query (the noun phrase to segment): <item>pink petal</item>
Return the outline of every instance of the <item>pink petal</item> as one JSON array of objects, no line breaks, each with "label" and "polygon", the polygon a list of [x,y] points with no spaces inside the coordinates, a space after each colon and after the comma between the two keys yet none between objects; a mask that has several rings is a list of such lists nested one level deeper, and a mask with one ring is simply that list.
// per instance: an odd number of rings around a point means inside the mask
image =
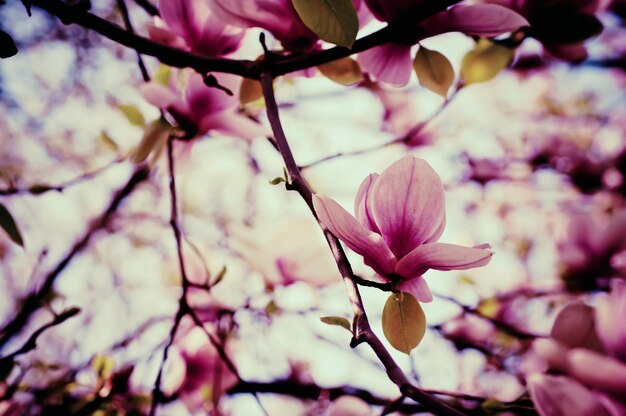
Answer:
[{"label": "pink petal", "polygon": [[603,394],[599,394],[599,399],[602,404],[609,414],[611,416],[622,416],[626,415],[626,402],[621,402],[609,396]]},{"label": "pink petal", "polygon": [[370,230],[380,234],[380,232],[372,217],[366,202],[369,198],[369,191],[379,175],[375,173],[367,176],[361,184],[355,198],[355,216],[364,226]]},{"label": "pink petal", "polygon": [[596,389],[601,390],[609,394],[622,395],[626,394],[626,365],[617,360],[586,349],[578,348],[569,352],[567,356],[567,360],[569,364],[568,373],[575,377],[583,383]]},{"label": "pink petal", "polygon": [[371,196],[367,198],[369,209],[385,241],[395,255],[399,259],[426,241],[433,238],[439,231],[445,215],[444,191],[442,182],[434,170],[423,160],[410,155],[403,158],[386,169],[376,181],[370,190]]},{"label": "pink petal", "polygon": [[495,4],[478,4],[474,5],[463,5],[457,6],[445,11],[440,12],[423,21],[420,26],[426,33],[428,37],[448,32],[462,32],[471,36],[475,36],[494,37],[504,33],[514,32],[523,27],[530,26],[529,22],[518,13],[508,8]]},{"label": "pink petal", "polygon": [[237,104],[237,97],[236,99],[237,90],[232,88],[237,88],[237,83],[233,84],[233,80],[235,76],[223,74],[215,75],[218,83],[226,88],[231,89],[233,95],[229,95],[224,91],[214,87],[210,87],[205,84],[201,75],[194,73],[189,76],[187,87],[185,91],[185,100],[193,113],[195,119],[198,123],[206,116],[211,113],[221,111],[230,107],[234,108]]},{"label": "pink petal", "polygon": [[394,267],[397,261],[385,243],[381,236],[367,229],[343,208],[333,200],[323,195],[314,195],[313,201],[315,210],[321,222],[336,236],[340,239],[352,250],[364,257],[364,262],[371,267],[378,273],[384,276],[387,276],[394,272]]},{"label": "pink petal", "polygon": [[553,56],[558,59],[569,62],[580,62],[586,59],[588,55],[587,50],[583,43],[574,43],[572,44],[544,44],[545,49]]},{"label": "pink petal", "polygon": [[224,134],[241,138],[246,140],[250,140],[263,135],[270,134],[266,127],[242,115],[238,114],[233,111],[224,111],[217,113],[211,114],[203,118],[199,127],[199,133],[202,134],[214,130]]},{"label": "pink petal", "polygon": [[626,362],[626,328],[623,321],[623,317],[626,317],[626,281],[619,279],[613,279],[611,286],[612,289],[610,295],[601,298],[596,309],[595,318],[596,329],[599,337],[607,352],[611,355]]},{"label": "pink petal", "polygon": [[365,0],[365,1],[375,17],[379,20],[387,22],[392,22],[405,15],[408,13],[416,12],[426,2],[423,0]]},{"label": "pink petal", "polygon": [[208,15],[209,11],[207,7],[197,0],[159,0],[158,7],[161,17],[172,31],[182,36],[188,41],[191,33],[200,33],[202,30],[201,25]]},{"label": "pink petal", "polygon": [[542,339],[541,338],[535,340],[532,345],[532,349],[536,355],[540,357],[549,364],[550,368],[558,370],[562,372],[566,372],[569,364],[566,358],[569,348],[560,343],[548,338]]},{"label": "pink petal", "polygon": [[412,294],[418,301],[426,303],[431,302],[433,298],[432,294],[425,280],[421,275],[417,277],[409,280],[403,280],[398,287],[399,290]]},{"label": "pink petal", "polygon": [[550,337],[571,348],[582,347],[599,351],[603,350],[596,332],[594,322],[594,309],[581,301],[575,301],[568,304],[560,311],[556,318],[552,328]]},{"label": "pink petal", "polygon": [[418,247],[405,256],[397,263],[395,271],[399,275],[407,279],[411,279],[421,275],[429,269],[444,270],[464,270],[486,265],[491,259],[493,252],[483,249],[466,247],[452,244],[440,243],[429,243]]},{"label": "pink petal", "polygon": [[140,86],[139,90],[142,96],[151,104],[161,109],[166,109],[173,106],[178,106],[182,104],[181,98],[176,92],[169,88],[155,82],[150,82]]},{"label": "pink petal", "polygon": [[607,414],[600,404],[596,396],[585,387],[576,381],[564,376],[556,376],[536,374],[528,378],[528,387],[531,399],[534,403],[536,408],[541,416],[606,416]]},{"label": "pink petal", "polygon": [[406,45],[394,44],[386,44],[358,54],[357,60],[363,69],[373,75],[378,80],[396,86],[405,86],[409,81],[412,70],[412,64],[410,51],[411,47]]}]

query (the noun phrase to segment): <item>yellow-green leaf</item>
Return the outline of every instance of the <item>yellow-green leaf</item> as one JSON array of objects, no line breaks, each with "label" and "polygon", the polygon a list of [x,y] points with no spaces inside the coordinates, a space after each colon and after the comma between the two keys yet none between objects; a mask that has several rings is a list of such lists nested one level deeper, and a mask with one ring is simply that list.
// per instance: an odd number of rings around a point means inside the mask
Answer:
[{"label": "yellow-green leaf", "polygon": [[353,85],[363,80],[362,72],[357,62],[353,59],[349,57],[345,57],[325,64],[319,65],[318,68],[323,75],[329,79],[342,85],[347,85],[345,86]]},{"label": "yellow-green leaf", "polygon": [[0,227],[6,232],[13,242],[23,247],[24,246],[24,242],[18,227],[13,217],[9,211],[4,205],[0,203]]},{"label": "yellow-green leaf", "polygon": [[455,79],[454,71],[450,62],[444,55],[436,51],[430,50],[421,45],[413,61],[413,67],[420,83],[424,87],[444,97],[445,98],[449,89]]},{"label": "yellow-green leaf", "polygon": [[350,48],[355,41],[359,27],[359,23],[357,13],[351,0],[292,0],[293,5],[301,19],[309,29],[325,41]]},{"label": "yellow-green leaf", "polygon": [[321,322],[322,322],[329,325],[339,326],[344,328],[350,332],[352,332],[351,325],[349,321],[349,320],[344,317],[334,316],[326,316],[320,318]]},{"label": "yellow-green leaf", "polygon": [[133,155],[133,162],[138,163],[145,161],[148,156],[153,150],[156,151],[162,148],[166,141],[170,133],[172,127],[168,123],[161,119],[158,119],[151,122],[145,129],[143,137]]},{"label": "yellow-green leaf", "polygon": [[111,357],[103,355],[96,355],[92,361],[92,367],[96,372],[99,378],[104,379],[108,379],[113,373],[115,366],[114,360]]},{"label": "yellow-green leaf", "polygon": [[242,106],[243,105],[254,103],[258,101],[263,98],[262,86],[260,82],[256,80],[247,78],[243,78],[241,83],[239,95],[239,100]]},{"label": "yellow-green leaf", "polygon": [[168,65],[160,64],[155,72],[153,76],[153,79],[158,83],[165,86],[168,86],[169,84],[170,79],[171,75],[171,69]]},{"label": "yellow-green leaf", "polygon": [[382,315],[382,322],[383,332],[386,338],[395,349],[408,354],[417,346],[424,336],[426,327],[426,321],[424,313],[418,301],[411,294],[404,292],[391,294],[385,303]]},{"label": "yellow-green leaf", "polygon": [[514,49],[494,43],[486,39],[480,39],[474,50],[467,53],[462,61],[460,76],[464,83],[468,85],[474,83],[485,82],[493,79],[496,75],[510,64],[514,55]]},{"label": "yellow-green leaf", "polygon": [[133,105],[118,105],[118,107],[132,125],[139,126],[145,126],[145,120],[143,115],[137,107]]}]

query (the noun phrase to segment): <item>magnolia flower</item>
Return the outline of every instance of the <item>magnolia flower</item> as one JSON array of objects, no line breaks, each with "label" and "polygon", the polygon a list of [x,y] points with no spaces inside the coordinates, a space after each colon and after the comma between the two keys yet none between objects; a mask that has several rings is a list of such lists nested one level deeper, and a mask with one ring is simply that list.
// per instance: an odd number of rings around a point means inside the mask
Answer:
[{"label": "magnolia flower", "polygon": [[372,416],[374,413],[371,407],[366,402],[359,398],[352,396],[341,396],[332,402],[324,414],[324,416]]},{"label": "magnolia flower", "polygon": [[626,404],[623,399],[626,395],[626,335],[621,319],[626,313],[626,281],[615,281],[610,296],[601,300],[597,310],[580,302],[569,303],[557,316],[549,338],[536,340],[533,344],[532,353],[545,361],[542,371],[549,369],[563,374],[557,377],[534,374],[528,378],[529,392],[541,416],[584,415],[589,414],[619,416],[626,414]]},{"label": "magnolia flower", "polygon": [[262,274],[268,287],[274,287],[278,285],[286,286],[298,282],[304,282],[319,287],[340,281],[341,277],[324,240],[320,233],[317,223],[311,217],[297,217],[289,216],[277,221],[264,222],[254,228],[244,227],[233,227],[229,229],[230,245],[240,253],[250,266]]},{"label": "magnolia flower", "polygon": [[[471,36],[494,37],[504,33],[515,32],[521,28],[529,25],[528,21],[517,13],[507,8],[498,5],[488,4],[479,5],[461,5],[438,13],[420,22],[417,28],[420,40],[443,33],[456,31],[465,33]],[[360,53],[357,58],[363,69],[367,71],[381,81],[398,86],[402,86],[408,83],[412,71],[411,52],[412,45],[393,43],[389,43]],[[408,1],[364,0],[376,18],[382,21],[392,23],[417,11],[424,6],[424,1]]]},{"label": "magnolia flower", "polygon": [[239,81],[236,76],[224,74],[216,74],[215,76],[219,84],[234,92],[233,96],[229,95],[223,90],[205,85],[201,75],[194,72],[174,72],[170,77],[168,85],[163,85],[155,81],[143,85],[139,88],[145,99],[157,107],[170,113],[189,137],[200,136],[212,131],[249,139],[262,135],[265,131],[261,126],[238,112],[238,100],[236,96],[238,89]]},{"label": "magnolia flower", "polygon": [[208,4],[215,14],[228,23],[234,25],[245,28],[258,27],[269,31],[286,49],[294,51],[309,51],[320,39],[302,22],[290,0],[208,0]]},{"label": "magnolia flower", "polygon": [[[290,0],[208,0],[208,3],[215,14],[228,23],[245,28],[258,27],[267,30],[289,51],[300,52],[308,51],[319,46],[319,37],[314,33],[303,23]],[[363,0],[352,0],[362,26],[371,17],[365,8],[361,6]]]},{"label": "magnolia flower", "polygon": [[[541,42],[547,51],[557,58],[567,61],[579,61],[587,58],[587,51],[584,45],[583,41],[588,38],[599,33],[602,29],[602,23],[593,15],[606,9],[612,1],[608,0],[560,0],[556,1],[534,0],[481,0],[482,3],[495,3],[509,8],[516,11],[529,20],[530,24],[529,34]],[[554,21],[560,21],[558,27],[554,26]]]},{"label": "magnolia flower", "polygon": [[161,43],[191,51],[208,56],[220,56],[227,55],[237,50],[244,34],[242,30],[226,24],[212,13],[206,1],[202,0],[159,0],[158,5],[161,18],[156,17],[154,21],[148,28],[150,38]]},{"label": "magnolia flower", "polygon": [[563,277],[567,286],[574,289],[592,289],[603,286],[607,287],[602,280],[618,277],[626,277],[626,237],[623,232],[626,226],[626,209],[618,209],[608,216],[586,215],[577,215],[572,218],[569,227],[568,239],[559,244],[559,254],[564,267]]},{"label": "magnolia flower", "polygon": [[494,254],[484,245],[471,248],[452,244],[437,243],[445,227],[445,208],[443,184],[434,170],[423,160],[409,155],[390,166],[381,175],[371,174],[365,178],[358,191],[355,202],[355,218],[333,200],[323,195],[315,195],[313,200],[316,213],[323,224],[352,250],[364,257],[365,264],[373,268],[382,279],[395,285],[396,289],[412,293],[420,302],[432,301],[432,295],[422,275],[429,269],[444,270],[463,270],[486,265]]}]

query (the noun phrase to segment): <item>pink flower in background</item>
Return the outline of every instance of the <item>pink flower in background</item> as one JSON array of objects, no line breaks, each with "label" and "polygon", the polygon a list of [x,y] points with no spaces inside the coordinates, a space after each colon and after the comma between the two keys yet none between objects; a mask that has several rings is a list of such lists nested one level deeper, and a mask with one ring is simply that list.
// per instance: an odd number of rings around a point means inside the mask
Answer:
[{"label": "pink flower in background", "polygon": [[211,12],[207,2],[203,0],[159,0],[158,6],[162,18],[156,18],[153,24],[149,25],[148,30],[151,39],[172,46],[177,47],[207,56],[220,56],[227,55],[238,49],[244,34],[242,30],[226,24]]},{"label": "pink flower in background", "polygon": [[254,269],[262,274],[267,287],[286,286],[298,282],[303,282],[318,287],[341,281],[341,276],[338,271],[324,239],[319,232],[319,226],[312,217],[287,216],[277,221],[270,221],[262,222],[253,228],[247,227],[229,227],[229,243],[250,265]]},{"label": "pink flower in background", "polygon": [[154,81],[143,85],[140,90],[146,100],[157,107],[170,113],[189,137],[197,137],[213,131],[246,139],[250,139],[265,134],[265,128],[238,112],[238,105],[237,93],[239,86],[239,80],[236,76],[224,74],[215,75],[219,84],[233,91],[233,96],[228,95],[225,91],[205,85],[201,76],[194,72],[181,72],[176,72],[171,75],[167,86]]},{"label": "pink flower in background", "polygon": [[541,371],[549,369],[562,374],[560,377],[535,374],[528,377],[529,392],[541,416],[589,415],[601,415],[622,416],[626,414],[626,353],[626,331],[623,324],[623,319],[626,314],[626,281],[617,280],[613,283],[611,294],[600,301],[599,306],[595,309],[581,302],[574,302],[567,305],[557,316],[549,338],[536,340],[533,344],[532,353],[546,362]]},{"label": "pink flower in background", "polygon": [[[606,9],[610,4],[611,0],[559,0],[555,1],[535,0],[480,0],[484,3],[501,5],[516,11],[529,20],[530,24],[529,34],[541,42],[547,51],[557,58],[567,61],[579,61],[587,58],[587,51],[584,45],[583,41],[599,33],[602,29],[602,23],[593,15]],[[559,22],[558,26],[555,22]]]},{"label": "pink flower in background", "polygon": [[208,402],[213,406],[218,402],[221,395],[238,383],[238,378],[222,360],[217,350],[199,328],[194,328],[177,343],[177,348],[182,359],[183,373],[182,380],[175,391],[192,413],[207,407]]},{"label": "pink flower in background", "polygon": [[[494,37],[504,33],[515,32],[521,28],[529,25],[528,21],[517,13],[507,8],[498,5],[488,4],[480,5],[461,5],[438,13],[420,22],[418,26],[421,39],[448,32],[458,31],[474,36]],[[397,86],[402,86],[408,83],[412,70],[411,45],[394,43],[389,43],[358,54],[358,60],[364,70],[375,76],[379,80]],[[417,12],[423,5],[424,1],[404,1],[364,0],[376,18],[389,23],[393,23],[408,14]]]},{"label": "pink flower in background", "polygon": [[626,209],[618,209],[607,216],[603,215],[583,214],[575,215],[571,220],[569,227],[568,239],[559,245],[559,254],[564,267],[563,278],[568,288],[576,290],[592,290],[598,288],[608,289],[607,280],[617,277],[626,277],[626,236],[623,231],[626,227]]},{"label": "pink flower in background", "polygon": [[371,174],[365,178],[358,191],[355,202],[356,219],[335,201],[323,195],[314,195],[314,207],[319,218],[325,226],[351,249],[364,257],[365,264],[371,267],[386,281],[396,284],[396,288],[413,294],[418,301],[427,302],[432,301],[432,295],[422,275],[429,269],[444,270],[463,270],[483,266],[489,262],[493,253],[484,246],[468,247],[437,242],[445,228],[445,208],[443,184],[437,174],[424,160],[411,156],[406,156],[386,169],[381,175]]},{"label": "pink flower in background", "polygon": [[342,396],[333,401],[327,409],[323,416],[372,416],[375,414],[373,410],[366,402],[359,398],[353,396],[349,396]]}]

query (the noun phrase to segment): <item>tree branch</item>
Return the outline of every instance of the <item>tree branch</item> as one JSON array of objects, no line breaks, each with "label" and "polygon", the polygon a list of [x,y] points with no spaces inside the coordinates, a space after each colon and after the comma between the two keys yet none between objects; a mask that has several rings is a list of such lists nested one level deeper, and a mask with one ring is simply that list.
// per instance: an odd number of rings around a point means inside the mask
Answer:
[{"label": "tree branch", "polygon": [[100,230],[104,228],[108,225],[109,221],[121,204],[135,189],[139,184],[148,178],[149,171],[145,164],[137,167],[125,186],[118,190],[115,194],[105,212],[93,222],[90,225],[81,238],[77,241],[66,255],[45,277],[39,289],[35,290],[22,301],[21,306],[15,317],[0,330],[0,350],[14,336],[27,324],[31,317],[42,305],[44,300],[48,295],[52,289],[57,278],[71,262],[77,254],[81,253],[88,245],[92,237]]},{"label": "tree branch", "polygon": [[[318,219],[318,222],[324,233],[344,282],[354,311],[353,338],[350,344],[353,348],[364,342],[370,346],[384,366],[391,381],[397,385],[402,394],[413,399],[421,404],[428,410],[440,415],[451,415],[458,416],[464,414],[436,397],[412,385],[406,376],[395,362],[383,344],[371,329],[361,297],[354,276],[351,266],[338,240]],[[262,72],[260,78],[267,110],[267,115],[275,137],[278,148],[285,163],[290,179],[288,189],[297,191],[307,204],[313,214],[317,218],[313,205],[313,193],[303,177],[291,151],[280,121],[278,108],[273,91],[273,77],[271,72]]]}]

